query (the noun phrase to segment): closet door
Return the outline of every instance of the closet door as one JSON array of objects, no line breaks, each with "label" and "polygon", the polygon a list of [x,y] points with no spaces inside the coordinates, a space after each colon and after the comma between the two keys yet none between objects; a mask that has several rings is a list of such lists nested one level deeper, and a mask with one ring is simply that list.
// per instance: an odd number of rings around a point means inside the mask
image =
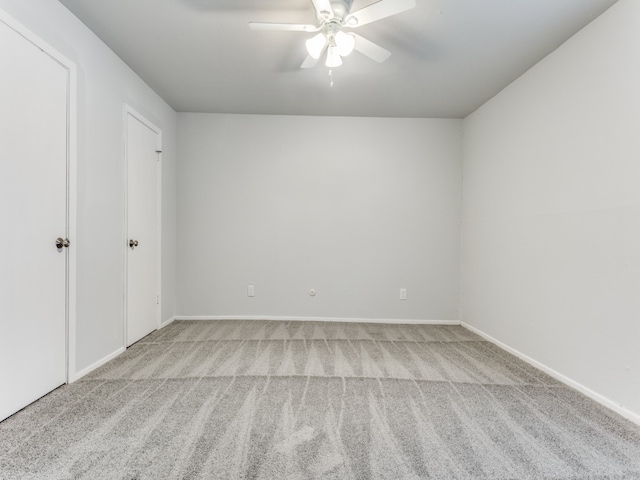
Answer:
[{"label": "closet door", "polygon": [[159,327],[160,260],[159,199],[159,165],[161,145],[161,131],[139,114],[129,111],[126,117],[127,207],[127,330],[126,335],[128,347]]},{"label": "closet door", "polygon": [[68,97],[69,71],[46,53],[0,20],[0,224],[4,248],[0,254],[0,421],[66,382],[66,304],[68,243],[67,238],[67,185]]}]

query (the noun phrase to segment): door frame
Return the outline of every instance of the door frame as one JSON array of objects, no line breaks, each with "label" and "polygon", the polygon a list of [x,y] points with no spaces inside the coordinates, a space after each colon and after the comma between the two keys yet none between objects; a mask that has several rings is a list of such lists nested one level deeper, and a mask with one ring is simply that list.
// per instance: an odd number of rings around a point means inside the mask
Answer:
[{"label": "door frame", "polygon": [[159,296],[159,300],[156,310],[156,329],[160,328],[161,322],[162,292],[161,293],[162,281],[162,217],[162,147],[163,141],[162,130],[132,107],[125,103],[124,108],[124,176],[125,180],[124,191],[124,232],[123,247],[124,257],[123,328],[123,348],[126,349],[128,344],[128,262],[129,248],[128,244],[129,236],[128,227],[129,193],[129,184],[128,165],[129,161],[128,146],[128,126],[129,118],[132,117],[143,124],[151,130],[157,135],[157,141],[156,152],[158,156],[157,191],[157,226],[158,258],[156,259],[158,272],[158,280],[157,291]]},{"label": "door frame", "polygon": [[65,236],[71,240],[71,246],[67,250],[65,265],[66,272],[65,299],[65,335],[66,343],[65,347],[66,363],[65,367],[66,383],[71,383],[78,379],[76,372],[76,346],[77,266],[77,100],[77,65],[0,8],[0,21],[41,50],[53,60],[67,70],[67,118],[66,141],[67,145],[66,180],[66,227]]}]

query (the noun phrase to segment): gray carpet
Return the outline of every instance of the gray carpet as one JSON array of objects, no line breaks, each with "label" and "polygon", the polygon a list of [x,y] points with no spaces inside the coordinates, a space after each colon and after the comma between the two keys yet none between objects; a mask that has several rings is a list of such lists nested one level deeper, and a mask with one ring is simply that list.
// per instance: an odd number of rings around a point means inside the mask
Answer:
[{"label": "gray carpet", "polygon": [[566,480],[640,479],[640,428],[460,327],[257,321],[177,322],[143,339],[122,355],[73,385],[62,387],[0,424],[0,477],[4,479],[474,479],[545,479]]}]

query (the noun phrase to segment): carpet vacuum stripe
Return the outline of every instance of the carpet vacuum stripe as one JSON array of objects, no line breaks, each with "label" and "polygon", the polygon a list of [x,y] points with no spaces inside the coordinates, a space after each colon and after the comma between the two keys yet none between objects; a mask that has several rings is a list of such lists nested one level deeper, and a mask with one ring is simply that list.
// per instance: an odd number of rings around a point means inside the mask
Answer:
[{"label": "carpet vacuum stripe", "polygon": [[74,384],[63,386],[0,424],[0,480],[26,479],[287,479],[640,480],[640,428],[459,326],[237,321],[178,321],[135,344],[124,353]]}]

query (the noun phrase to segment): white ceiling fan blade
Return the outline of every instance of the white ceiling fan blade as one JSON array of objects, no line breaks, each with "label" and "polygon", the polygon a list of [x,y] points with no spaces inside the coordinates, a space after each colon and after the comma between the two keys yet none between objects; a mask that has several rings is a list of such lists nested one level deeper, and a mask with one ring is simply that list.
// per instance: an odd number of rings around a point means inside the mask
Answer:
[{"label": "white ceiling fan blade", "polygon": [[316,65],[319,60],[319,58],[317,59],[313,57],[310,55],[308,55],[303,63],[302,62],[301,68],[305,69],[312,68]]},{"label": "white ceiling fan blade", "polygon": [[349,27],[354,28],[371,23],[376,21],[405,11],[416,7],[416,0],[381,0],[371,5],[363,8],[347,16],[345,23]]},{"label": "white ceiling fan blade", "polygon": [[353,34],[356,39],[355,45],[355,49],[361,53],[380,63],[384,62],[386,60],[390,57],[391,53],[387,50],[357,34]]},{"label": "white ceiling fan blade", "polygon": [[314,25],[296,24],[270,23],[250,22],[249,26],[252,30],[269,31],[289,31],[312,32],[316,32],[320,30],[320,28]]},{"label": "white ceiling fan blade", "polygon": [[333,15],[333,11],[329,0],[311,0],[314,6],[320,17],[327,19],[331,18]]}]

